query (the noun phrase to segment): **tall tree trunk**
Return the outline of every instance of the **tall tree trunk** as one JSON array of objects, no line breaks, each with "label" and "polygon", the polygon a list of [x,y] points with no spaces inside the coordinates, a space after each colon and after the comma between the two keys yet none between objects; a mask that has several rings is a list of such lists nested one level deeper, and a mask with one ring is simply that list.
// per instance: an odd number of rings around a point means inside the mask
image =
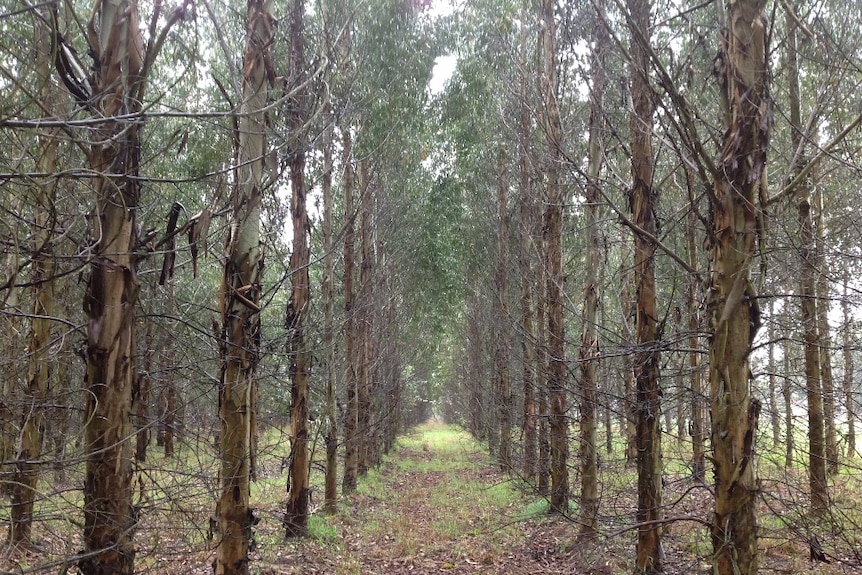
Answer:
[{"label": "tall tree trunk", "polygon": [[712,424],[711,433],[715,471],[715,511],[712,519],[713,569],[716,575],[754,575],[758,569],[758,551],[756,513],[756,496],[758,489],[755,466],[755,439],[760,407],[759,402],[750,396],[749,356],[754,338],[761,322],[755,288],[750,281],[750,272],[761,232],[761,198],[766,195],[766,153],[769,137],[770,101],[769,97],[765,22],[762,17],[763,0],[741,0],[726,4],[721,51],[715,67],[724,106],[725,137],[716,169],[711,205],[712,225],[706,237],[712,251],[708,309],[711,314],[711,332],[709,367]]},{"label": "tall tree trunk", "polygon": [[[176,405],[177,386],[176,367],[176,357],[177,343],[175,339],[169,336],[164,341],[163,367],[162,371],[164,384],[163,391],[165,396],[164,411],[162,416],[164,457],[173,458],[175,451]],[[165,295],[170,333],[174,333],[177,323],[177,309],[175,288],[173,278],[168,278],[165,285]]]},{"label": "tall tree trunk", "polygon": [[606,19],[604,3],[600,0],[596,5],[594,46],[591,61],[590,109],[586,198],[585,244],[587,249],[586,278],[584,295],[583,322],[579,360],[581,370],[580,391],[581,396],[580,419],[580,462],[581,466],[580,509],[581,532],[586,535],[596,535],[599,498],[598,481],[597,428],[598,376],[600,361],[598,320],[600,287],[598,283],[599,271],[604,265],[604,258],[600,227],[601,215],[601,171],[604,152],[604,127],[603,93],[605,89],[605,52],[609,44],[609,38],[604,23]]},{"label": "tall tree trunk", "polygon": [[152,363],[154,345],[153,322],[151,317],[144,316],[142,320],[145,324],[145,328],[143,349],[139,350],[139,355],[144,359],[136,376],[136,383],[137,397],[135,401],[135,420],[136,436],[135,459],[139,462],[145,462],[150,440],[150,403]]},{"label": "tall tree trunk", "polygon": [[[324,329],[323,333],[324,373],[327,427],[325,436],[326,458],[324,496],[324,512],[331,514],[337,510],[337,459],[338,437],[337,410],[337,394],[335,378],[336,352],[334,333],[334,296],[333,292],[334,270],[332,221],[333,217],[332,198],[333,130],[330,124],[324,135],[323,153],[324,168],[321,185],[323,200],[323,232],[324,268],[321,288],[324,311]],[[327,98],[325,116],[330,123],[335,120],[332,115],[331,103]]]},{"label": "tall tree trunk", "polygon": [[512,397],[510,376],[511,332],[509,328],[509,288],[508,284],[509,258],[508,167],[505,152],[500,148],[498,156],[497,201],[498,207],[498,241],[497,266],[495,276],[495,286],[497,291],[496,318],[498,329],[495,339],[494,359],[496,380],[495,385],[500,440],[497,461],[501,470],[511,471],[511,429]]},{"label": "tall tree trunk", "polygon": [[[41,183],[36,191],[36,199],[32,245],[31,278],[33,297],[33,316],[30,327],[28,357],[28,380],[23,410],[23,417],[16,457],[12,488],[9,542],[12,547],[29,547],[32,543],[31,539],[34,508],[40,471],[39,460],[42,456],[44,443],[46,402],[49,394],[54,362],[50,355],[52,319],[54,312],[54,272],[52,243],[56,221],[56,214],[54,208],[56,180],[50,179]],[[54,109],[55,91],[51,80],[52,46],[50,30],[45,25],[37,24],[35,31],[36,55],[36,70],[39,94],[44,116],[50,116]],[[39,137],[38,171],[49,174],[56,173],[58,137],[50,130]],[[54,16],[47,10],[47,22]]]},{"label": "tall tree trunk", "polygon": [[[657,573],[662,571],[661,527],[656,523],[661,517],[662,487],[661,428],[659,417],[661,406],[659,379],[659,341],[655,275],[655,244],[636,232],[635,237],[635,269],[637,302],[636,323],[637,349],[634,362],[636,393],[635,407],[638,483],[638,499],[637,520],[639,524],[637,545],[636,568],[642,573]],[[630,119],[632,188],[629,193],[632,217],[637,226],[655,238],[657,234],[656,211],[656,193],[652,186],[653,172],[652,130],[653,124],[653,107],[648,75],[650,65],[648,51],[651,6],[649,0],[627,0],[632,20],[632,41],[631,94],[633,109]]]},{"label": "tall tree trunk", "polygon": [[835,418],[835,398],[831,351],[832,341],[828,315],[830,310],[830,287],[828,262],[826,256],[824,210],[822,192],[822,186],[817,186],[814,193],[814,207],[816,215],[815,235],[817,280],[815,285],[817,322],[819,342],[820,370],[823,404],[825,447],[825,455],[828,474],[838,474],[839,464]]},{"label": "tall tree trunk", "polygon": [[[635,378],[634,361],[630,354],[626,354],[622,359],[623,379],[623,402],[622,417],[624,422],[623,429],[625,437],[625,460],[627,467],[636,463],[638,450],[636,441],[637,435],[635,406],[636,402],[634,384]],[[636,320],[635,304],[631,291],[632,282],[631,261],[626,261],[627,257],[621,257],[620,264],[621,292],[620,296],[621,312],[623,317],[622,330],[623,345],[633,348],[635,344],[635,332],[633,324]],[[624,243],[629,237],[621,232],[621,239]]]},{"label": "tall tree trunk", "polygon": [[220,442],[220,493],[216,513],[218,524],[218,545],[214,567],[216,575],[248,574],[248,556],[254,520],[249,504],[251,467],[254,447],[255,375],[260,350],[260,296],[263,271],[260,243],[261,204],[267,171],[266,115],[265,111],[267,91],[273,72],[270,68],[269,48],[272,42],[275,21],[270,12],[271,0],[248,0],[246,21],[246,47],[244,56],[242,86],[243,99],[238,120],[238,159],[232,196],[232,220],[226,248],[226,257],[221,294],[222,333],[221,338],[221,378],[219,394],[219,413],[222,423]]},{"label": "tall tree trunk", "polygon": [[[87,455],[84,490],[84,539],[86,556],[78,564],[84,575],[131,575],[134,569],[133,532],[138,518],[132,504],[132,445],[131,436],[132,391],[134,384],[134,310],[139,290],[133,252],[136,241],[136,218],[140,195],[139,171],[141,123],[111,120],[105,122],[95,131],[89,159],[93,173],[103,175],[95,181],[96,204],[92,217],[93,256],[90,261],[90,275],[84,300],[84,310],[88,318],[85,426],[84,438]],[[97,116],[106,118],[139,112],[141,107],[143,43],[139,27],[137,4],[134,0],[121,0],[117,2],[96,2],[90,26],[90,49],[96,62],[93,90]]]},{"label": "tall tree trunk", "polygon": [[[689,431],[692,442],[692,476],[695,481],[705,482],[705,451],[704,396],[702,370],[699,357],[701,324],[702,317],[699,311],[699,303],[702,292],[702,280],[695,274],[689,274],[687,292],[689,340],[690,398],[691,421]],[[689,265],[694,269],[699,269],[696,239],[698,226],[697,202],[694,183],[693,170],[686,166],[686,179],[689,202],[693,208],[689,210],[687,221],[687,253]]]},{"label": "tall tree trunk", "polygon": [[852,458],[856,456],[856,434],[855,429],[856,409],[854,397],[854,370],[853,345],[853,329],[854,323],[851,313],[848,289],[849,279],[849,270],[845,268],[843,280],[843,291],[842,308],[844,325],[843,330],[843,347],[844,375],[842,384],[845,401],[845,406],[847,421],[847,457]]},{"label": "tall tree trunk", "polygon": [[807,196],[801,199],[798,205],[800,232],[800,263],[802,268],[800,289],[802,314],[801,323],[803,332],[807,399],[808,403],[809,477],[811,507],[813,512],[819,514],[825,512],[828,506],[826,467],[826,451],[824,427],[823,400],[821,384],[819,337],[817,328],[816,305],[816,254],[815,239],[810,212],[810,205]]},{"label": "tall tree trunk", "polygon": [[[537,377],[536,366],[536,337],[533,320],[533,291],[536,287],[531,257],[534,253],[535,214],[534,202],[530,180],[531,175],[529,154],[530,144],[530,111],[528,106],[526,72],[521,75],[521,91],[519,105],[519,238],[518,264],[521,312],[520,325],[523,368],[522,375],[524,400],[523,407],[524,478],[529,484],[535,479],[537,462],[537,421],[536,388]],[[526,66],[526,38],[523,42],[521,64]]]},{"label": "tall tree trunk", "polygon": [[776,345],[775,340],[774,320],[775,316],[774,305],[774,300],[770,300],[769,307],[769,319],[767,340],[768,350],[768,395],[770,415],[770,421],[772,430],[773,444],[777,446],[780,442],[780,419],[777,404],[777,368],[775,360],[775,349]]},{"label": "tall tree trunk", "polygon": [[795,445],[793,433],[792,383],[790,362],[791,352],[791,340],[787,338],[783,351],[783,364],[782,393],[784,405],[785,454],[785,469],[792,469],[794,460],[794,453]]},{"label": "tall tree trunk", "polygon": [[[358,418],[358,378],[357,361],[358,355],[356,347],[357,321],[355,305],[355,222],[354,191],[355,177],[353,163],[353,144],[349,126],[342,127],[342,154],[344,206],[344,219],[343,278],[342,283],[345,315],[343,328],[345,351],[345,408],[344,431],[344,469],[342,483],[342,491],[346,494],[355,490],[357,485],[359,437]],[[348,29],[344,34],[350,34]]]},{"label": "tall tree trunk", "polygon": [[[538,420],[537,441],[538,454],[536,472],[536,484],[538,493],[543,496],[548,496],[550,488],[549,479],[550,465],[548,385],[549,361],[546,315],[547,301],[546,295],[547,285],[545,265],[541,263],[538,267],[536,290],[541,295],[537,297],[536,310],[537,340],[536,353],[536,394],[537,400],[536,411]],[[539,257],[539,262],[544,262],[546,249],[543,240],[540,236],[537,240]]]},{"label": "tall tree trunk", "polygon": [[557,78],[555,0],[542,0],[541,13],[540,51],[543,69],[540,75],[540,89],[543,105],[543,119],[548,148],[544,166],[547,200],[544,218],[544,232],[546,237],[547,295],[547,330],[549,361],[548,384],[550,449],[549,462],[551,481],[550,502],[551,510],[560,513],[568,512],[569,489],[568,482],[568,428],[564,321],[563,302],[562,233],[563,205],[565,201],[564,189],[560,182],[559,166],[562,158],[562,131],[556,96]]},{"label": "tall tree trunk", "polygon": [[360,196],[359,215],[359,226],[360,262],[357,318],[358,368],[357,376],[358,442],[357,469],[360,476],[365,476],[372,465],[372,454],[377,423],[373,415],[372,387],[373,383],[373,310],[372,275],[374,268],[374,257],[372,241],[373,211],[373,187],[368,171],[368,160],[364,158],[359,161],[359,192]]},{"label": "tall tree trunk", "polygon": [[291,451],[290,455],[288,497],[284,522],[287,538],[307,535],[309,492],[308,408],[309,394],[309,376],[311,369],[311,355],[305,336],[306,315],[310,296],[309,274],[310,254],[307,235],[310,229],[306,205],[306,188],[304,178],[305,163],[307,102],[305,83],[304,34],[304,0],[291,0],[289,9],[290,61],[290,88],[292,95],[288,100],[288,151],[290,176],[293,241],[290,263],[292,290],[286,313],[291,379]]},{"label": "tall tree trunk", "polygon": [[[801,271],[800,277],[801,325],[803,334],[807,401],[808,399],[809,473],[810,494],[812,511],[822,514],[827,508],[826,460],[822,387],[821,382],[821,361],[816,299],[817,259],[816,239],[810,206],[811,182],[807,178],[797,189],[800,248],[799,252]],[[801,112],[799,66],[798,62],[796,21],[787,14],[788,37],[786,42],[790,117],[791,124],[794,128],[791,132],[791,139],[797,160],[788,170],[790,174],[796,174],[805,162],[804,146],[801,130]]]}]

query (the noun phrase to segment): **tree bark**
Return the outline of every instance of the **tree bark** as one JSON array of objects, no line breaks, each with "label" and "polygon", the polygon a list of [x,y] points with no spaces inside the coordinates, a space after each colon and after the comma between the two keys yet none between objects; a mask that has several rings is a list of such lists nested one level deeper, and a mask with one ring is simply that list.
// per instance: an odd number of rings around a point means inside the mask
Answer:
[{"label": "tree bark", "polygon": [[820,373],[823,398],[824,431],[825,441],[825,455],[828,474],[837,474],[839,470],[839,462],[835,421],[835,395],[831,353],[832,341],[828,316],[830,308],[830,287],[828,262],[826,256],[825,226],[822,187],[817,185],[814,194],[814,206],[816,214],[815,236],[817,279],[815,283],[817,324],[819,340],[818,344],[820,359]]},{"label": "tree bark", "polygon": [[772,430],[773,444],[777,446],[780,442],[780,418],[777,403],[777,368],[775,360],[775,349],[776,345],[775,341],[774,320],[775,316],[774,307],[774,300],[770,300],[769,307],[769,313],[770,321],[768,327],[767,343],[768,347],[768,393],[770,416],[770,421]]},{"label": "tree bark", "polygon": [[[323,145],[324,167],[321,184],[323,200],[323,232],[324,268],[321,288],[324,310],[323,352],[325,357],[324,370],[327,428],[325,437],[326,457],[324,496],[324,511],[330,515],[337,510],[337,459],[338,437],[337,408],[337,392],[335,379],[336,349],[334,334],[334,304],[333,283],[334,273],[332,221],[333,217],[332,196],[333,132],[331,124],[324,134],[325,141]],[[330,123],[334,121],[330,102],[327,98],[325,116]]]},{"label": "tree bark", "polygon": [[[84,539],[86,556],[78,563],[84,575],[129,575],[133,574],[135,550],[132,540],[137,518],[132,502],[132,446],[131,435],[132,391],[134,384],[134,310],[139,290],[133,252],[136,246],[136,217],[140,196],[139,172],[141,123],[110,119],[95,130],[90,156],[91,170],[101,176],[95,182],[96,204],[92,217],[93,254],[83,307],[88,319],[86,358],[87,364],[84,444],[87,454],[84,490]],[[116,3],[96,2],[90,25],[90,49],[97,63],[93,83],[94,107],[98,116],[106,118],[138,112],[141,107],[143,43],[139,28],[137,4],[132,0],[122,0]]]},{"label": "tree bark", "polygon": [[511,334],[509,327],[509,287],[508,283],[509,250],[508,175],[507,158],[501,147],[498,156],[497,200],[498,208],[498,220],[497,265],[495,275],[495,286],[497,291],[496,318],[498,328],[494,351],[496,404],[498,413],[499,445],[497,460],[500,470],[511,471],[511,427],[512,397],[510,376]]},{"label": "tree bark", "polygon": [[360,202],[359,203],[359,229],[360,261],[356,336],[358,345],[357,376],[357,423],[358,427],[357,440],[357,471],[360,476],[364,476],[373,464],[372,460],[377,424],[373,415],[373,372],[372,359],[374,331],[372,325],[374,320],[373,311],[372,275],[374,270],[374,253],[372,239],[374,193],[368,170],[368,161],[364,157],[358,164]]},{"label": "tree bark", "polygon": [[308,99],[305,84],[304,31],[304,0],[291,0],[289,10],[290,62],[290,87],[292,95],[288,100],[288,150],[291,192],[291,207],[293,242],[290,263],[292,290],[286,313],[291,381],[291,447],[289,471],[288,497],[284,522],[287,537],[301,537],[307,534],[309,495],[309,452],[308,425],[309,377],[311,369],[311,353],[306,342],[305,330],[310,294],[309,264],[310,254],[307,234],[310,228],[306,204],[306,188],[304,178]]},{"label": "tree bark", "polygon": [[844,375],[842,384],[845,401],[845,406],[847,421],[847,457],[852,458],[856,456],[856,434],[855,430],[856,408],[854,397],[854,382],[853,329],[854,323],[851,313],[848,289],[849,279],[849,270],[845,268],[843,282],[843,291],[842,308],[844,325],[843,330],[843,347]]},{"label": "tree bark", "polygon": [[758,551],[756,513],[756,496],[758,489],[755,466],[755,439],[760,407],[759,402],[750,396],[749,353],[761,320],[754,286],[750,283],[750,272],[761,232],[761,200],[766,194],[766,157],[771,117],[766,54],[766,35],[762,0],[742,0],[726,5],[721,51],[714,67],[723,99],[725,135],[716,170],[711,204],[712,226],[706,239],[712,251],[708,309],[711,315],[711,337],[709,355],[709,373],[712,417],[711,434],[715,472],[715,506],[711,530],[714,551],[713,570],[718,575],[754,575],[758,569]]},{"label": "tree bark", "polygon": [[810,501],[812,512],[820,514],[826,511],[828,507],[826,467],[826,447],[824,427],[823,397],[821,383],[819,336],[817,326],[816,303],[816,256],[815,237],[810,212],[810,205],[807,197],[803,197],[798,203],[800,234],[801,283],[800,290],[802,315],[801,322],[803,332],[806,382],[806,392],[808,404],[809,470]]},{"label": "tree bark", "polygon": [[[661,407],[659,380],[659,340],[655,274],[655,244],[640,234],[635,234],[636,322],[637,349],[634,360],[636,395],[635,407],[638,484],[638,507],[636,517],[639,524],[637,544],[636,567],[640,573],[657,573],[663,570],[663,557],[660,526],[654,523],[661,519],[662,485],[661,433],[660,419]],[[649,0],[628,0],[628,7],[632,17],[631,67],[631,94],[633,109],[630,119],[632,187],[629,194],[632,217],[638,227],[653,236],[657,236],[657,225],[655,216],[657,196],[652,184],[654,160],[652,146],[653,108],[648,76],[650,63],[646,45],[649,41],[649,32],[651,7]]]},{"label": "tree bark", "polygon": [[785,469],[792,469],[794,460],[794,453],[795,445],[793,433],[792,383],[790,361],[791,343],[789,338],[785,344],[783,351],[783,368],[782,393],[784,404],[785,457]]},{"label": "tree bark", "polygon": [[[826,449],[825,442],[821,361],[816,298],[817,262],[817,245],[810,204],[811,182],[807,178],[800,185],[796,193],[799,199],[797,205],[800,243],[799,254],[801,270],[800,281],[801,325],[803,334],[806,384],[806,393],[808,402],[809,476],[811,507],[814,513],[822,513],[827,509],[828,500],[826,489]],[[796,174],[805,162],[804,143],[801,131],[801,106],[796,21],[788,14],[787,60],[790,118],[792,127],[791,139],[798,161],[790,166],[789,173]]]},{"label": "tree bark", "polygon": [[246,21],[246,44],[243,67],[242,89],[243,99],[238,120],[238,159],[232,196],[232,220],[226,246],[227,255],[221,292],[221,357],[222,363],[219,396],[219,412],[222,423],[220,442],[220,495],[216,512],[218,523],[218,545],[214,567],[215,575],[245,575],[249,572],[248,557],[254,521],[249,505],[251,465],[254,445],[255,374],[260,352],[260,299],[263,270],[260,243],[261,204],[267,171],[266,116],[265,111],[267,92],[273,72],[269,53],[275,21],[271,14],[271,0],[248,0]]},{"label": "tree bark", "polygon": [[[525,70],[521,76],[519,112],[519,230],[520,248],[518,252],[518,261],[521,313],[520,324],[523,368],[522,377],[524,398],[523,409],[524,478],[529,483],[535,480],[537,463],[537,420],[536,387],[537,378],[536,365],[536,336],[533,318],[533,292],[535,288],[535,280],[531,258],[535,253],[534,243],[535,225],[535,211],[533,193],[530,182],[531,174],[529,152],[531,144],[530,139],[530,111],[528,105],[527,75]],[[521,61],[522,68],[526,70],[526,37],[522,40]]]},{"label": "tree bark", "polygon": [[344,333],[345,397],[344,442],[344,469],[342,481],[342,491],[346,494],[355,490],[357,485],[359,436],[358,421],[358,378],[356,340],[357,324],[355,305],[355,224],[354,189],[355,177],[353,163],[353,144],[349,126],[342,128],[342,148],[344,215],[345,220],[343,258],[343,278],[342,282],[345,314],[343,329]]},{"label": "tree bark", "polygon": [[585,207],[586,212],[585,243],[587,251],[586,280],[584,291],[583,322],[579,359],[581,373],[580,388],[581,399],[580,444],[581,483],[580,490],[580,528],[583,535],[596,535],[599,502],[597,436],[598,372],[600,367],[600,351],[598,321],[600,287],[598,283],[599,271],[605,265],[600,225],[602,211],[601,182],[601,173],[604,151],[604,126],[603,93],[605,89],[605,52],[609,44],[609,37],[604,24],[606,18],[604,2],[600,1],[596,5],[594,46],[591,58],[591,77],[587,180]]},{"label": "tree bark", "polygon": [[[52,320],[54,313],[54,272],[52,242],[56,220],[54,207],[56,180],[50,179],[39,184],[36,194],[32,247],[31,278],[33,298],[33,316],[30,327],[28,357],[28,378],[12,485],[9,542],[12,547],[30,547],[34,509],[40,472],[39,460],[42,456],[44,443],[46,402],[48,398],[54,365],[50,352]],[[49,117],[54,109],[55,93],[51,79],[52,69],[52,53],[51,32],[46,25],[37,25],[35,32],[37,82],[44,117]],[[53,131],[49,130],[39,137],[38,171],[49,174],[56,172],[58,139]],[[49,10],[45,10],[48,22],[53,16]]]},{"label": "tree bark", "polygon": [[543,68],[540,78],[540,91],[543,103],[543,121],[548,147],[544,167],[547,201],[544,217],[544,231],[546,239],[547,277],[547,329],[549,360],[548,384],[550,452],[549,463],[551,481],[550,506],[553,512],[564,513],[568,511],[569,490],[568,481],[568,427],[564,319],[563,307],[562,228],[564,192],[560,182],[559,166],[562,158],[562,131],[556,96],[557,77],[555,4],[553,0],[543,0],[541,6],[541,29],[539,42]]}]

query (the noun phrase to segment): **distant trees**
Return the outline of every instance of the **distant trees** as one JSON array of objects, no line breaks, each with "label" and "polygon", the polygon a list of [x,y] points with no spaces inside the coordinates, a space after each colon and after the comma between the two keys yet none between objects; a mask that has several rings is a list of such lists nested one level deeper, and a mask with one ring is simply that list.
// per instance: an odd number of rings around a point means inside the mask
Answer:
[{"label": "distant trees", "polygon": [[[828,552],[852,545],[856,506],[833,474],[856,454],[859,381],[858,260],[858,27],[855,14],[836,20],[832,5],[777,5],[771,20],[758,0],[736,0],[716,12],[701,4],[483,0],[457,5],[453,16],[430,13],[425,2],[342,0],[198,4],[193,33],[173,27],[193,7],[96,2],[90,22],[73,7],[23,6],[7,0],[0,10],[0,138],[6,151],[0,158],[0,389],[0,512],[13,546],[35,550],[34,566],[75,562],[84,573],[131,573],[142,555],[213,550],[216,573],[247,573],[256,520],[271,521],[273,513],[253,513],[252,480],[290,474],[280,519],[290,535],[306,534],[310,488],[325,462],[324,508],[332,513],[409,425],[436,415],[459,422],[487,443],[495,462],[566,521],[575,518],[584,534],[638,533],[631,564],[641,572],[658,572],[675,557],[661,555],[666,525],[685,518],[715,549],[702,557],[720,573],[752,573],[759,563],[757,513],[769,513],[774,498],[799,533],[818,534]],[[42,548],[47,530],[81,542],[81,552]],[[455,62],[452,78],[439,92],[428,81],[444,62]],[[685,507],[694,500],[715,510],[708,522]],[[716,481],[710,495],[688,479]],[[179,521],[183,530],[151,538]],[[782,473],[781,491],[764,479]],[[165,450],[146,451],[153,434]]]}]

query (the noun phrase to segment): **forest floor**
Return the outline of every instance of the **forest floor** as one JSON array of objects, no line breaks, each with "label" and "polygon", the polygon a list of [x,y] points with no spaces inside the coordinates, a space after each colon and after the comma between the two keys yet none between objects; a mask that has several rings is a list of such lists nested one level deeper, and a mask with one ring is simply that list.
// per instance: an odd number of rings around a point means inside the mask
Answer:
[{"label": "forest floor", "polygon": [[[357,492],[342,501],[338,513],[328,517],[315,515],[311,524],[312,538],[284,543],[279,533],[258,532],[260,546],[254,564],[261,575],[364,574],[555,574],[613,575],[633,573],[636,535],[633,529],[636,478],[633,473],[604,472],[602,532],[598,537],[583,540],[574,519],[547,515],[548,504],[492,465],[485,450],[460,429],[431,422],[398,441],[396,451],[360,482]],[[669,525],[664,534],[665,572],[669,574],[711,574],[709,531],[700,523],[683,521]],[[811,564],[806,546],[779,536],[777,541],[763,541],[761,573],[809,573],[824,574],[858,572],[841,565]],[[666,485],[666,495],[675,500],[675,514],[708,519],[711,499],[707,490],[689,482]]]},{"label": "forest floor", "polygon": [[[429,422],[400,439],[381,465],[360,479],[356,492],[340,500],[336,514],[323,515],[321,486],[314,484],[308,538],[284,541],[282,522],[287,441],[274,427],[264,438],[257,480],[252,486],[252,504],[258,520],[249,571],[254,575],[551,574],[613,575],[634,573],[635,537],[636,473],[619,460],[605,461],[601,468],[600,535],[589,539],[580,538],[575,500],[569,518],[548,515],[548,502],[519,480],[498,471],[482,446],[457,427]],[[148,503],[136,533],[136,572],[164,575],[203,575],[211,573],[215,546],[206,526],[214,504],[216,460],[191,450],[175,458],[157,460],[141,476],[140,499]],[[859,572],[860,520],[844,513],[843,528],[823,527],[818,535],[832,563],[810,563],[807,538],[816,526],[796,510],[806,507],[800,493],[786,488],[803,480],[805,475],[779,478],[777,469],[770,467],[764,483],[760,517],[761,573],[834,575]],[[675,520],[664,531],[664,571],[669,575],[709,575],[712,546],[705,523],[710,517],[712,497],[708,486],[692,481],[685,467],[666,465],[664,494],[666,516]],[[81,503],[78,477],[67,479],[68,491],[58,490],[45,504],[38,531],[41,552],[34,554],[0,553],[0,573],[76,573],[72,558],[82,547],[78,518]],[[844,509],[857,510],[859,475],[843,475],[834,480],[833,504],[846,500]],[[180,472],[192,467],[193,457],[203,472],[194,474]],[[683,445],[667,459],[683,461]],[[570,486],[579,484],[575,469],[570,467]]]}]

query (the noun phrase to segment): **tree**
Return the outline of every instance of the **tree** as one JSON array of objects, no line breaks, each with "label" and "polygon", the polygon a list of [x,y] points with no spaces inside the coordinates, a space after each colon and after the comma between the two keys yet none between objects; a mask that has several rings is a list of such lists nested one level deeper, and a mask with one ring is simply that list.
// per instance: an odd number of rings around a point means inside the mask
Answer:
[{"label": "tree", "polygon": [[760,408],[759,402],[751,397],[749,357],[754,337],[760,325],[760,311],[750,274],[761,231],[761,200],[766,194],[766,160],[771,115],[768,91],[767,42],[762,0],[742,0],[725,5],[720,52],[715,69],[724,108],[724,136],[714,175],[714,189],[710,195],[711,225],[706,238],[711,251],[708,310],[710,314],[709,376],[712,420],[711,435],[715,473],[715,504],[711,530],[714,572],[719,575],[754,575],[758,569],[758,551],[756,513],[755,435]]},{"label": "tree", "polygon": [[511,425],[512,397],[510,375],[511,338],[509,324],[510,319],[508,270],[510,265],[508,246],[509,242],[508,177],[508,162],[505,152],[501,147],[498,155],[497,194],[498,222],[497,263],[495,278],[496,295],[495,310],[498,335],[495,339],[494,359],[495,369],[495,390],[497,410],[497,420],[499,435],[498,464],[502,470],[511,471],[512,446],[511,441]]},{"label": "tree", "polygon": [[847,424],[847,457],[853,459],[856,455],[856,438],[855,421],[857,413],[854,396],[854,363],[852,337],[854,322],[851,315],[848,284],[850,275],[849,270],[845,268],[843,279],[843,295],[842,302],[843,326],[843,349],[844,371],[842,390],[844,395]]},{"label": "tree", "polygon": [[132,391],[134,384],[134,311],[139,289],[134,252],[137,241],[136,221],[141,189],[139,178],[141,122],[115,117],[140,112],[145,80],[143,41],[139,27],[137,3],[131,0],[115,2],[95,2],[90,24],[90,49],[96,64],[91,98],[94,115],[105,120],[94,132],[89,157],[91,170],[100,176],[94,182],[96,200],[91,235],[94,248],[84,305],[88,321],[86,358],[87,362],[86,385],[89,391],[85,411],[86,476],[84,490],[84,532],[85,554],[78,566],[85,575],[132,575],[135,552],[132,538],[137,518],[132,503],[131,431]]},{"label": "tree", "polygon": [[237,160],[234,183],[231,193],[231,224],[226,246],[226,256],[221,293],[221,379],[219,389],[219,412],[222,423],[220,443],[220,494],[216,511],[219,541],[214,567],[216,575],[248,574],[248,554],[255,520],[249,506],[252,453],[254,442],[255,374],[260,352],[260,296],[263,269],[260,244],[261,202],[266,184],[266,161],[268,154],[266,139],[266,111],[267,90],[274,76],[269,52],[275,21],[270,12],[271,0],[250,0],[247,5],[246,24],[246,44],[243,59],[240,114],[237,120]]},{"label": "tree", "polygon": [[592,82],[590,88],[590,108],[587,181],[585,202],[586,218],[585,230],[587,253],[584,299],[583,327],[580,352],[581,379],[580,383],[581,403],[581,492],[580,497],[581,531],[586,534],[595,535],[599,500],[598,482],[597,417],[596,413],[599,359],[600,355],[598,322],[599,294],[598,276],[604,264],[604,257],[600,226],[602,212],[601,181],[601,172],[604,153],[604,128],[603,93],[605,89],[605,53],[611,40],[605,27],[606,18],[604,2],[596,3],[595,28],[590,73]]},{"label": "tree", "polygon": [[309,274],[310,255],[307,235],[310,229],[306,204],[305,167],[306,127],[308,104],[306,83],[304,45],[303,0],[291,0],[289,17],[291,84],[291,96],[288,100],[289,111],[288,130],[288,152],[290,173],[293,244],[290,261],[292,290],[287,309],[286,324],[291,365],[291,449],[289,469],[290,474],[285,522],[287,537],[303,536],[307,533],[309,464],[308,429],[309,376],[311,369],[311,356],[305,333],[310,295]]},{"label": "tree", "polygon": [[[32,242],[32,269],[33,313],[30,329],[27,391],[17,452],[12,493],[9,542],[12,546],[30,547],[39,469],[38,463],[43,451],[45,428],[45,412],[53,366],[49,353],[55,303],[53,251],[52,242],[57,218],[54,208],[57,181],[51,179],[38,183],[34,215],[35,231]],[[42,22],[35,27],[37,89],[41,102],[43,117],[50,117],[55,107],[56,91],[51,80],[52,68],[51,32],[46,22],[56,23],[52,10],[47,9]],[[57,150],[59,141],[55,130],[50,130],[40,137],[38,171],[48,174],[54,173],[57,167]]]},{"label": "tree", "polygon": [[[801,326],[805,366],[810,464],[809,475],[811,506],[816,513],[822,513],[827,509],[826,478],[826,443],[824,427],[824,414],[821,361],[825,357],[821,354],[817,307],[817,250],[816,235],[811,214],[811,180],[806,177],[801,180],[796,193],[798,197],[797,210],[799,227],[800,293]],[[793,180],[799,173],[806,160],[804,134],[802,133],[799,70],[797,44],[796,20],[788,13],[787,17],[788,25],[787,49],[791,138],[794,155],[789,171]]]},{"label": "tree", "polygon": [[[324,310],[324,328],[322,341],[325,357],[323,366],[325,386],[327,427],[325,438],[326,458],[324,498],[324,510],[328,513],[334,513],[337,508],[337,457],[338,447],[337,394],[335,380],[336,352],[334,310],[335,300],[334,296],[333,217],[332,178],[333,170],[334,126],[335,120],[332,109],[331,95],[327,92],[324,97],[324,119],[326,126],[323,136],[323,173],[321,179],[321,192],[323,204],[323,240],[324,266],[321,288]],[[328,56],[332,61],[335,50],[334,40],[331,36],[332,32],[328,2],[322,2],[321,6],[323,13],[325,43]],[[327,71],[327,81],[331,74]]]},{"label": "tree", "polygon": [[635,413],[638,483],[638,507],[636,516],[639,524],[637,545],[636,568],[643,573],[657,573],[662,571],[661,529],[657,522],[661,517],[662,487],[661,425],[659,417],[661,410],[659,375],[659,361],[660,338],[656,298],[655,261],[656,246],[651,238],[657,237],[656,207],[657,196],[653,184],[653,152],[652,147],[653,107],[649,82],[649,24],[651,9],[650,0],[629,0],[628,8],[631,15],[632,41],[631,87],[632,111],[630,118],[632,187],[628,194],[633,221],[639,230],[634,234],[635,252],[636,318],[635,323],[637,350],[634,360],[635,386]]},{"label": "tree", "polygon": [[565,514],[568,510],[569,489],[568,484],[568,437],[564,317],[563,308],[562,229],[564,194],[560,181],[560,165],[562,157],[562,131],[556,95],[557,77],[555,4],[553,0],[543,0],[541,6],[541,30],[539,38],[539,49],[542,65],[539,79],[542,102],[542,119],[547,145],[547,156],[543,163],[546,206],[544,216],[544,231],[546,244],[545,265],[547,269],[546,300],[548,363],[547,378],[549,438],[550,502],[551,511]]}]

